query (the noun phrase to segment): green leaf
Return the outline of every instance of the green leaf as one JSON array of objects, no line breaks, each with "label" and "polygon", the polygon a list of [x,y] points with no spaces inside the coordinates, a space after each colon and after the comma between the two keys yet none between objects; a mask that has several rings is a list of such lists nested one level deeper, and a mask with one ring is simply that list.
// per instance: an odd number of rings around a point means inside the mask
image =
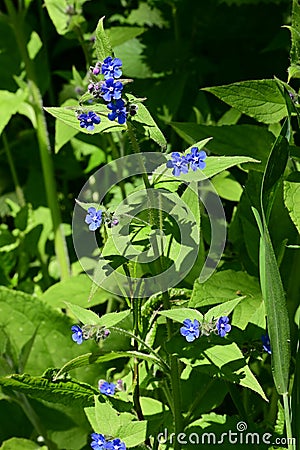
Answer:
[{"label": "green leaf", "polygon": [[96,29],[96,38],[95,45],[96,53],[98,61],[103,61],[106,57],[111,56],[112,56],[112,50],[111,46],[110,41],[107,34],[104,29],[103,23],[105,17],[102,17],[98,22]]},{"label": "green leaf", "polygon": [[96,421],[98,426],[96,430],[93,431],[114,437],[118,437],[118,430],[120,427],[120,419],[118,414],[109,403],[102,403],[98,400],[96,400],[95,405],[95,415]]},{"label": "green leaf", "polygon": [[143,103],[139,102],[137,98],[130,94],[126,94],[129,101],[138,104],[138,112],[133,118],[133,123],[137,122],[143,125],[144,131],[146,136],[148,136],[155,142],[163,148],[167,147],[167,143],[165,138],[161,131],[152,117],[148,110]]},{"label": "green leaf", "polygon": [[119,312],[115,312],[106,314],[100,317],[95,313],[89,310],[82,308],[79,306],[66,302],[65,302],[68,307],[72,313],[76,316],[78,320],[84,324],[95,325],[103,326],[107,328],[111,327],[117,324],[121,321],[131,315],[130,310]]},{"label": "green leaf", "polygon": [[264,80],[257,80],[243,81],[227,85],[205,88],[203,90],[210,92],[231,106],[243,113],[252,117],[258,121],[268,124],[278,122],[288,115],[285,102],[278,88],[275,80],[269,79]]},{"label": "green leaf", "polygon": [[290,355],[290,338],[289,321],[286,304],[285,295],[280,274],[266,222],[264,218],[262,223],[258,211],[254,208],[252,208],[254,214],[261,234],[260,249],[260,273],[261,285],[266,308],[268,323],[268,333],[270,337],[272,352],[272,369],[275,386],[279,394],[285,394],[288,390],[289,375]]},{"label": "green leaf", "polygon": [[258,393],[263,399],[267,401],[264,391],[254,376],[246,362],[241,351],[235,343],[231,343],[227,345],[215,345],[202,352],[201,359],[192,360],[192,363],[185,358],[180,358],[185,362],[198,367],[201,371],[203,367],[205,369],[213,364],[219,371],[217,372],[227,380],[231,382],[237,383]]},{"label": "green leaf", "polygon": [[11,92],[3,90],[0,91],[0,135],[13,115],[16,114],[27,96],[26,90],[19,89],[16,93]]},{"label": "green leaf", "polygon": [[120,427],[117,432],[117,436],[126,444],[126,448],[131,448],[136,446],[140,444],[146,440],[147,423],[146,419],[142,421],[132,421],[124,426]]},{"label": "green leaf", "polygon": [[231,324],[245,330],[249,322],[255,324],[260,328],[265,329],[265,320],[264,305],[258,280],[245,272],[230,270],[223,270],[219,272],[216,272],[204,283],[195,282],[194,287],[189,304],[190,307],[204,308],[211,305],[223,303],[225,308],[229,300],[234,300],[238,294],[246,298],[235,306]]},{"label": "green leaf", "polygon": [[281,178],[285,170],[288,158],[288,144],[285,137],[288,126],[287,119],[283,125],[280,134],[276,140],[269,157],[265,170],[261,187],[261,217],[256,208],[252,207],[253,212],[260,232],[260,247],[259,258],[260,280],[263,296],[265,303],[268,322],[268,331],[270,338],[272,353],[272,369],[274,381],[278,393],[282,395],[287,394],[289,381],[290,351],[290,335],[289,320],[284,290],[277,262],[269,232],[267,221],[272,208],[275,192]]},{"label": "green leaf", "polygon": [[[58,153],[61,148],[75,136],[78,132],[77,130],[63,122],[62,120],[56,119],[55,124],[55,153]],[[63,107],[78,107],[78,101],[75,99],[68,99],[60,106]]]},{"label": "green leaf", "polygon": [[229,171],[225,171],[213,177],[212,182],[219,196],[227,200],[238,202],[242,194],[243,190],[241,186],[231,175]]},{"label": "green leaf", "polygon": [[181,323],[186,319],[194,320],[195,319],[199,321],[200,322],[202,322],[203,318],[202,314],[198,311],[194,309],[186,308],[177,308],[179,309],[174,309],[170,310],[160,311],[159,314],[165,317],[167,317],[173,320]]},{"label": "green leaf", "polygon": [[218,318],[222,316],[228,316],[242,300],[247,297],[243,296],[245,297],[239,297],[233,300],[230,300],[212,308],[205,314],[205,319],[203,320],[209,321],[213,319],[214,318]]},{"label": "green leaf", "polygon": [[[0,328],[4,329],[16,354],[19,355],[23,347],[31,338],[38,327],[38,333],[31,349],[25,368],[27,372],[34,376],[43,373],[46,367],[60,367],[67,361],[79,355],[82,351],[79,345],[73,343],[71,337],[71,326],[73,322],[67,316],[45,304],[37,298],[21,292],[0,287]],[[84,342],[86,352],[96,348],[95,344],[91,342]],[[91,370],[86,370],[84,377],[91,375]]]},{"label": "green leaf", "polygon": [[69,17],[66,11],[68,4],[66,0],[45,0],[45,5],[47,9],[49,15],[55,27],[58,34],[63,35],[67,33],[69,29]]},{"label": "green leaf", "polygon": [[297,229],[300,234],[300,172],[294,172],[289,175],[287,179],[283,182],[284,188],[284,199],[285,205],[293,222]]},{"label": "green leaf", "polygon": [[141,27],[129,27],[124,26],[120,27],[113,27],[107,30],[107,33],[111,43],[111,45],[114,49],[117,46],[121,45],[130,40],[144,33],[145,29]]},{"label": "green leaf", "polygon": [[39,377],[34,377],[27,374],[21,375],[14,374],[8,377],[0,377],[0,384],[2,387],[11,389],[23,393],[32,397],[48,401],[48,402],[59,403],[66,405],[75,405],[78,407],[90,406],[94,404],[94,395],[98,393],[98,391],[87,384],[66,378],[66,379],[53,382],[45,376]]},{"label": "green leaf", "polygon": [[95,134],[103,132],[120,131],[126,129],[124,125],[120,125],[115,122],[110,121],[107,117],[107,110],[106,106],[101,104],[93,105],[92,104],[89,108],[85,108],[86,111],[93,111],[101,116],[101,120],[100,124],[96,125],[94,131],[89,131],[85,128],[81,128],[79,120],[77,119],[76,108],[72,107],[45,107],[44,109],[53,116],[63,122],[67,125],[77,130],[77,132],[82,132],[86,134]]},{"label": "green leaf", "polygon": [[194,171],[190,171],[186,174],[181,173],[178,177],[172,176],[172,169],[166,168],[166,164],[159,166],[154,172],[155,176],[163,173],[163,177],[162,179],[164,182],[174,180],[180,180],[189,183],[193,181],[202,181],[215,175],[231,167],[248,162],[253,162],[258,163],[260,162],[250,157],[237,156],[227,157],[207,157],[205,161],[206,161],[206,165],[205,169],[201,170]]},{"label": "green leaf", "polygon": [[56,377],[61,376],[61,375],[77,368],[84,367],[93,364],[97,364],[121,358],[136,358],[142,360],[148,361],[150,363],[154,363],[161,366],[160,360],[153,355],[150,355],[142,352],[134,351],[118,351],[116,352],[112,351],[108,353],[88,353],[79,356],[67,362],[59,371]]},{"label": "green leaf", "polygon": [[65,308],[65,301],[82,307],[91,307],[106,302],[113,295],[99,288],[90,302],[88,302],[88,298],[91,285],[91,279],[85,274],[80,274],[78,275],[59,282],[53,285],[40,296],[40,299],[53,307]]},{"label": "green leaf", "polygon": [[23,450],[47,450],[47,446],[43,446],[41,447],[38,443],[22,438],[17,438],[15,437],[10,439],[3,442],[0,448],[2,450],[18,450],[22,449]]}]

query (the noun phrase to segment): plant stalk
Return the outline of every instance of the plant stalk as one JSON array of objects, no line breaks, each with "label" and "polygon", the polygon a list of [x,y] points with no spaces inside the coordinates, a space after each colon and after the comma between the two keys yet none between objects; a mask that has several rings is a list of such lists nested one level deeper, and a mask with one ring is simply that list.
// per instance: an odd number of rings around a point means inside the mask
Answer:
[{"label": "plant stalk", "polygon": [[60,267],[60,271],[61,279],[69,278],[70,273],[69,262],[69,258],[66,245],[65,238],[62,227],[62,223],[57,194],[54,170],[46,121],[43,109],[41,95],[37,85],[37,80],[33,63],[30,58],[27,49],[26,42],[23,30],[23,24],[11,0],[4,0],[10,19],[20,54],[25,66],[28,81],[28,85],[36,118],[37,128],[37,136],[40,154],[43,175],[48,205],[51,212],[54,235],[54,243],[56,256]]},{"label": "plant stalk", "polygon": [[292,429],[291,424],[290,409],[289,402],[288,393],[284,393],[286,394],[283,394],[284,414],[285,418],[286,434],[288,442],[288,450],[294,450],[297,448],[296,447],[293,443]]},{"label": "plant stalk", "polygon": [[2,136],[4,147],[7,157],[8,162],[11,172],[13,180],[18,201],[20,206],[24,207],[26,203],[25,200],[23,191],[20,184],[15,166],[13,159],[5,132],[3,132]]}]

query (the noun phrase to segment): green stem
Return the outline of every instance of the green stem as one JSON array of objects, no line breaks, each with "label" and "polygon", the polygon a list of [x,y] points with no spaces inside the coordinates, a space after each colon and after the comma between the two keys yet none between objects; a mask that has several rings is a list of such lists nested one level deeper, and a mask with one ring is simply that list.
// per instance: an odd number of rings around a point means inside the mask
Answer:
[{"label": "green stem", "polygon": [[23,30],[23,24],[18,15],[11,0],[4,0],[9,16],[21,57],[25,65],[28,81],[28,85],[31,96],[36,118],[37,128],[37,136],[40,153],[41,163],[47,198],[48,205],[51,211],[54,235],[55,252],[60,266],[61,280],[70,276],[69,259],[65,239],[62,227],[61,217],[57,195],[53,163],[50,150],[50,145],[47,127],[42,104],[42,100],[40,92],[37,86],[35,71],[33,64],[29,57],[27,49],[26,42]]},{"label": "green stem", "polygon": [[22,208],[26,204],[23,191],[20,185],[18,177],[13,160],[10,149],[5,132],[3,132],[2,136],[4,147],[6,153],[9,166],[11,171],[17,197],[19,204]]},{"label": "green stem", "polygon": [[[181,401],[180,373],[178,361],[176,355],[170,355],[170,367],[171,369],[170,374],[171,386],[173,397],[173,410],[175,429],[175,437],[174,450],[180,450],[179,442],[176,438],[183,430],[183,425]],[[163,303],[164,309],[171,309],[170,301],[168,293],[164,292],[162,295],[163,299]],[[168,339],[170,340],[173,334],[173,323],[171,319],[167,318],[167,327]]]},{"label": "green stem", "polygon": [[284,395],[283,393],[284,413],[285,417],[286,433],[287,438],[288,442],[288,450],[295,450],[296,446],[292,443],[293,441],[292,431],[291,424],[290,410],[289,403],[288,393],[285,393]]}]

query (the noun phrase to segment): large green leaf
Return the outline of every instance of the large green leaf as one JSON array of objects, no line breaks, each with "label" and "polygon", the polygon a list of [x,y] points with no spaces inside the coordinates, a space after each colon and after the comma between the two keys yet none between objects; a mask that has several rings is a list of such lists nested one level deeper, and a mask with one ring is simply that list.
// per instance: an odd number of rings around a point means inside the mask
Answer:
[{"label": "large green leaf", "polygon": [[105,302],[112,296],[107,292],[99,288],[91,300],[92,301],[88,301],[89,293],[91,286],[91,279],[85,274],[80,274],[78,275],[59,282],[53,285],[41,295],[40,299],[53,307],[65,308],[65,301],[82,307],[91,307]]},{"label": "large green leaf", "polygon": [[244,329],[247,327],[248,323],[252,323],[265,330],[265,316],[261,291],[258,280],[245,272],[230,270],[224,270],[215,273],[204,283],[195,282],[191,298],[189,304],[190,307],[204,308],[216,304],[224,303],[225,309],[228,302],[235,299],[239,295],[246,297],[235,306],[231,323],[239,328]]},{"label": "large green leaf", "polygon": [[47,376],[38,377],[34,377],[26,374],[22,375],[14,374],[7,377],[0,377],[0,384],[2,387],[11,389],[23,393],[32,397],[48,401],[49,402],[60,403],[66,405],[75,405],[79,407],[93,406],[94,402],[94,395],[97,394],[97,390],[89,385],[78,381],[67,378],[53,382]]},{"label": "large green leaf", "polygon": [[284,199],[285,205],[288,211],[290,216],[298,231],[300,234],[300,172],[295,172],[290,174],[288,178],[284,181]]},{"label": "large green leaf", "polygon": [[268,124],[278,122],[282,119],[287,116],[287,110],[285,102],[278,88],[275,80],[270,79],[256,80],[244,81],[226,85],[207,88],[203,89],[215,95],[226,103],[247,115],[254,118],[258,121]]},{"label": "large green leaf", "polygon": [[117,46],[121,45],[130,40],[144,33],[145,29],[141,27],[129,27],[124,26],[120,27],[113,27],[107,30],[107,33],[111,43],[111,45],[113,48]]},{"label": "large green leaf", "polygon": [[[38,327],[38,331],[25,367],[26,371],[32,375],[39,375],[44,372],[46,367],[60,367],[67,361],[81,354],[82,350],[79,345],[72,342],[71,335],[71,326],[73,322],[65,315],[47,305],[40,300],[27,294],[17,291],[10,290],[0,286],[0,327],[4,329],[10,340],[11,345],[16,354],[20,354],[21,350],[34,334]],[[84,342],[86,352],[98,348],[92,342]],[[91,376],[94,371],[87,370],[85,373],[85,379]]]},{"label": "large green leaf", "polygon": [[[210,136],[214,138],[206,144],[207,149],[218,155],[234,156],[235,155],[245,156],[250,155],[265,164],[274,141],[274,135],[264,127],[244,124],[240,125],[224,125],[220,126],[208,125],[201,125],[189,122],[185,123],[174,122],[170,124],[178,134],[190,145],[199,140]],[[261,169],[261,165],[253,165],[250,167],[257,170]]]},{"label": "large green leaf", "polygon": [[198,340],[196,344],[192,345],[186,345],[182,350],[182,344],[179,344],[181,336],[176,336],[166,345],[168,352],[174,353],[178,354],[180,360],[191,367],[195,367],[199,370],[209,374],[221,377],[230,382],[239,384],[256,392],[265,400],[267,399],[263,390],[248,366],[241,351],[236,343],[232,343],[224,342],[224,344],[208,345],[205,341]]},{"label": "large green leaf", "polygon": [[260,252],[259,256],[260,264],[260,280],[263,296],[265,303],[268,322],[268,330],[270,338],[272,351],[272,366],[273,376],[276,388],[279,394],[286,395],[288,391],[290,359],[290,333],[289,320],[284,290],[277,262],[269,232],[267,221],[273,205],[275,191],[285,170],[288,159],[288,143],[285,137],[287,128],[287,123],[285,122],[282,127],[281,133],[276,140],[269,157],[264,174],[261,189],[261,217],[256,208],[252,208],[260,233]]},{"label": "large green leaf", "polygon": [[143,443],[146,439],[147,423],[146,419],[142,421],[132,421],[129,423],[120,427],[117,433],[118,437],[126,444],[126,448],[131,448]]}]

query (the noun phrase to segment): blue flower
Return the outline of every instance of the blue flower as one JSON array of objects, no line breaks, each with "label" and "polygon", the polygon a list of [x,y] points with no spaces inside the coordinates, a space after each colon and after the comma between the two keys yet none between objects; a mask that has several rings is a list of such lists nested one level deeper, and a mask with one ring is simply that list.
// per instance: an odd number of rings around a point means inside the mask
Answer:
[{"label": "blue flower", "polygon": [[105,101],[110,102],[114,99],[115,100],[117,100],[121,98],[123,88],[123,84],[119,81],[115,81],[113,78],[109,78],[102,84],[101,89],[101,95]]},{"label": "blue flower", "polygon": [[225,316],[223,316],[219,318],[216,324],[217,330],[218,330],[218,334],[222,337],[225,337],[226,333],[230,332],[231,328],[231,326],[229,323],[229,317]]},{"label": "blue flower", "polygon": [[203,169],[207,166],[204,160],[207,156],[205,151],[199,151],[197,147],[192,147],[191,149],[191,153],[190,153],[186,155],[186,159],[190,164],[191,169],[194,171],[198,169]]},{"label": "blue flower", "polygon": [[180,334],[186,338],[187,342],[191,342],[198,338],[200,334],[199,326],[200,327],[199,323],[195,318],[193,322],[189,319],[185,319],[183,322],[184,326],[180,328]]},{"label": "blue flower", "polygon": [[72,337],[73,341],[77,343],[78,344],[82,344],[83,340],[83,332],[81,328],[77,325],[73,325],[71,328],[71,329],[73,332]]},{"label": "blue flower", "polygon": [[181,172],[185,174],[189,173],[188,172],[188,162],[185,156],[180,155],[178,152],[173,152],[171,156],[172,156],[172,160],[167,161],[167,164],[166,164],[168,168],[173,168],[172,174],[175,176],[179,176]]},{"label": "blue flower", "polygon": [[93,433],[91,435],[92,440],[91,444],[90,444],[93,449],[94,450],[105,450],[106,448],[107,441],[105,439],[103,434]]},{"label": "blue flower", "polygon": [[126,110],[125,103],[121,98],[114,103],[113,102],[109,103],[108,104],[107,106],[112,112],[108,114],[108,116],[109,120],[114,121],[117,117],[119,125],[120,124],[124,124],[126,121],[127,112]]},{"label": "blue flower", "polygon": [[85,128],[89,131],[93,131],[95,127],[94,128],[94,124],[99,124],[101,120],[99,116],[95,115],[97,114],[92,111],[87,112],[89,113],[83,113],[77,116],[77,119],[80,120],[80,126],[81,128]]},{"label": "blue flower", "polygon": [[122,74],[121,68],[122,64],[122,61],[118,58],[107,57],[103,62],[102,66],[101,71],[104,76],[105,79],[112,78],[119,78]]},{"label": "blue flower", "polygon": [[105,447],[106,450],[126,450],[126,446],[125,443],[118,438],[114,439],[113,440],[113,441],[107,443]]},{"label": "blue flower", "polygon": [[262,334],[261,338],[263,346],[264,351],[265,351],[269,354],[271,354],[272,353],[270,343],[269,335],[267,334],[263,335]]},{"label": "blue flower", "polygon": [[90,207],[89,209],[88,207],[88,214],[87,214],[85,219],[85,223],[89,225],[89,229],[90,231],[94,231],[99,228],[100,228],[102,221],[102,212],[101,210],[97,211],[96,210],[94,207]]},{"label": "blue flower", "polygon": [[104,380],[99,380],[98,386],[101,393],[108,396],[113,396],[115,393],[116,386],[114,383],[110,383]]}]

